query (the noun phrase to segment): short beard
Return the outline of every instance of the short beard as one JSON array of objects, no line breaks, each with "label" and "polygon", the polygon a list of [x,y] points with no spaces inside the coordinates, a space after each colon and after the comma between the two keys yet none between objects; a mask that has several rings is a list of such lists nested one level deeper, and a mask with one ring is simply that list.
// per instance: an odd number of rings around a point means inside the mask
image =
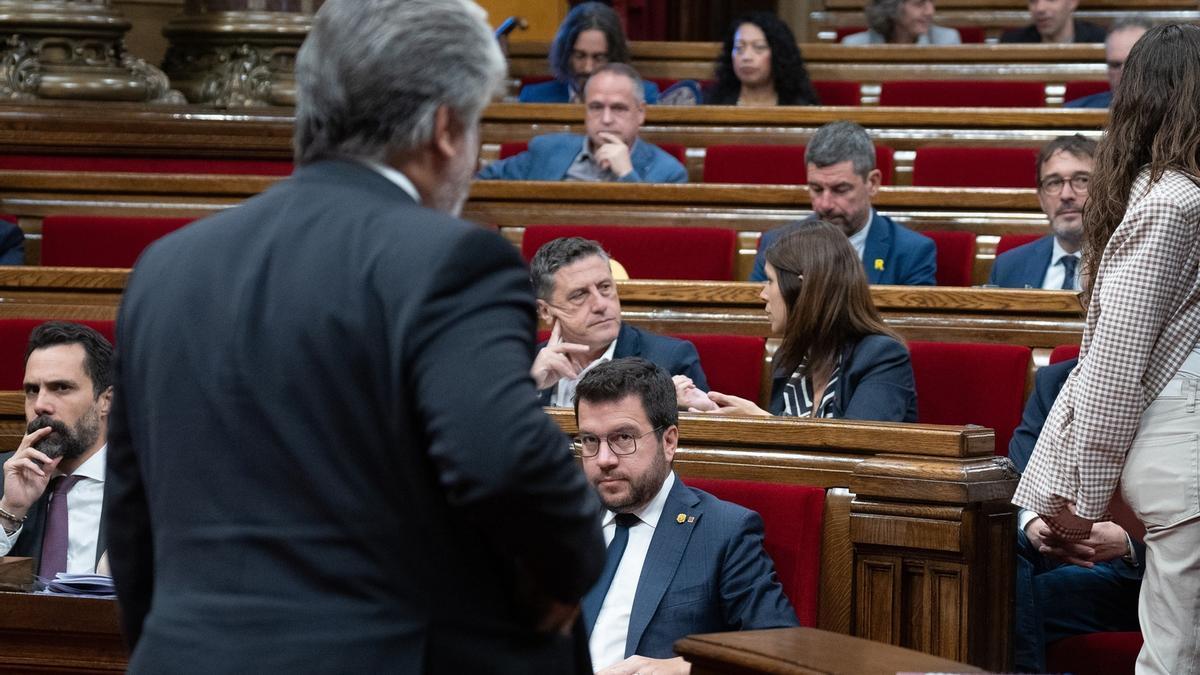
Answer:
[{"label": "short beard", "polygon": [[652,500],[661,488],[671,468],[664,455],[661,437],[658,442],[653,462],[646,472],[639,476],[630,478],[630,490],[628,498],[618,501],[604,501],[604,506],[609,510],[615,513],[626,513],[635,511],[642,508]]},{"label": "short beard", "polygon": [[34,445],[35,448],[52,459],[60,456],[67,460],[75,459],[81,456],[96,443],[99,437],[99,417],[94,407],[82,417],[72,429],[60,420],[44,415],[37,417],[27,425],[27,434],[49,426],[54,431]]}]

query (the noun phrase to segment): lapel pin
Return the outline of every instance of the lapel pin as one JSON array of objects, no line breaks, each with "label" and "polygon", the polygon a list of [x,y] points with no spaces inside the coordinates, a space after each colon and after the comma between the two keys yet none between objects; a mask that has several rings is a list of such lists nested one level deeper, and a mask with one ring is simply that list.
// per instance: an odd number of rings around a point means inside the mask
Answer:
[{"label": "lapel pin", "polygon": [[693,516],[689,516],[686,521],[690,524],[695,522],[697,517]]},{"label": "lapel pin", "polygon": [[676,522],[680,524],[683,524],[687,519],[686,515],[682,513],[679,513],[676,518]]},{"label": "lapel pin", "polygon": [[874,261],[874,269],[880,271],[884,271],[884,260],[880,258],[876,258]]}]

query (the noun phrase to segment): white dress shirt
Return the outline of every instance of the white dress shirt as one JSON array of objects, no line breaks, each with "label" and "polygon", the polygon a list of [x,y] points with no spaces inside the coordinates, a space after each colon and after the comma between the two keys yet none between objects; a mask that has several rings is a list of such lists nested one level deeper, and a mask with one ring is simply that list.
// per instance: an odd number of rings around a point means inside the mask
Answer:
[{"label": "white dress shirt", "polygon": [[617,340],[614,339],[603,354],[598,358],[587,365],[579,374],[577,378],[571,379],[564,378],[559,380],[550,404],[559,407],[573,407],[576,388],[580,379],[594,367],[599,364],[613,360]]},{"label": "white dress shirt", "polygon": [[[630,618],[639,580],[649,547],[669,493],[675,481],[674,473],[670,472],[664,481],[658,493],[642,510],[634,514],[639,517],[639,522],[630,527],[627,545],[606,596],[600,609],[589,640],[589,649],[594,670],[601,670],[624,659]],[[616,533],[615,513],[607,511],[603,523],[603,529],[606,545],[612,541]]]},{"label": "white dress shirt", "polygon": [[391,167],[381,163],[369,160],[361,160],[362,163],[398,186],[411,196],[417,204],[422,203],[419,194],[414,184],[401,172]]},{"label": "white dress shirt", "polygon": [[[84,573],[94,573],[96,569],[98,540],[103,503],[107,445],[103,445],[95,454],[76,469],[73,474],[82,477],[67,494],[68,503],[68,535],[67,572],[75,574]],[[23,528],[19,528],[12,535],[0,536],[0,556],[7,555],[22,533]]]},{"label": "white dress shirt", "polygon": [[868,212],[868,218],[866,224],[856,233],[847,237],[856,251],[861,261],[865,252],[865,246],[869,232],[875,213],[872,207]]},{"label": "white dress shirt", "polygon": [[1077,266],[1071,288],[1076,290],[1080,289],[1078,276],[1079,272],[1078,263],[1079,253],[1069,253],[1063,249],[1056,236],[1053,240],[1052,254],[1044,278],[1042,289],[1062,289],[1065,275],[1065,268],[1061,263],[1061,258],[1066,255],[1074,256],[1077,260]]}]

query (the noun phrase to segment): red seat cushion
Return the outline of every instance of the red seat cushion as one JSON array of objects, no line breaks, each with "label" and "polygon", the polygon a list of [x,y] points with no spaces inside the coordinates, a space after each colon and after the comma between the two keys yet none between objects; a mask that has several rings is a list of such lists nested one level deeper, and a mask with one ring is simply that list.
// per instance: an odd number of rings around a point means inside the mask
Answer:
[{"label": "red seat cushion", "polygon": [[95,172],[116,172],[251,175],[286,176],[292,174],[293,164],[288,160],[234,160],[193,158],[29,155],[0,155],[0,170]]},{"label": "red seat cushion", "polygon": [[861,85],[857,82],[831,81],[813,81],[813,85],[822,106],[861,106]]},{"label": "red seat cushion", "polygon": [[1133,675],[1137,658],[1143,643],[1143,635],[1139,632],[1102,632],[1073,636],[1047,645],[1047,672],[1068,672],[1078,675]]},{"label": "red seat cushion", "polygon": [[1036,163],[1038,150],[1033,148],[949,147],[927,147],[916,150],[913,166],[912,182],[913,186],[1024,188],[1037,188],[1037,172]]},{"label": "red seat cushion", "polygon": [[1032,242],[1044,236],[1039,234],[1011,234],[1007,235],[1002,235],[999,240],[996,247],[996,255],[998,256],[1007,251]]},{"label": "red seat cushion", "polygon": [[[529,143],[526,141],[515,141],[513,142],[505,142],[500,144],[498,159],[504,159],[519,154],[527,150]],[[656,146],[675,157],[682,164],[686,165],[686,145],[675,143],[660,143]]]},{"label": "red seat cushion", "polygon": [[132,267],[140,253],[155,240],[191,222],[191,218],[152,218],[81,216],[48,216],[43,220],[41,263],[48,266],[101,267],[126,268]]},{"label": "red seat cushion", "polygon": [[[31,332],[39,325],[51,319],[44,318],[0,318],[0,391],[14,391],[23,389],[24,365],[24,356]],[[92,321],[85,320],[74,322],[86,325],[98,331],[115,345],[115,326],[112,320]]]},{"label": "red seat cushion", "polygon": [[[732,183],[802,185],[806,183],[807,177],[804,155],[807,146],[754,144],[738,144],[734,145],[715,145],[707,147],[704,165],[703,181],[707,183]],[[881,182],[885,185],[891,184],[894,166],[894,151],[891,147],[875,145],[876,167],[881,171]]]},{"label": "red seat cushion", "polygon": [[1049,357],[1049,363],[1054,364],[1074,358],[1078,357],[1081,350],[1080,344],[1068,344],[1066,345],[1059,345],[1053,348]]},{"label": "red seat cushion", "polygon": [[975,258],[976,236],[973,232],[955,231],[925,231],[921,233],[935,242],[936,250],[936,282],[938,286],[972,286]]},{"label": "red seat cushion", "polygon": [[880,106],[970,107],[1045,107],[1045,84],[1038,82],[1010,81],[978,81],[962,80],[932,81],[891,81],[882,83],[879,101]]},{"label": "red seat cushion", "polygon": [[918,423],[964,425],[973,424],[991,428],[995,431],[997,455],[1007,455],[1009,440],[1021,418],[1032,350],[1023,346],[995,344],[911,342],[909,346],[918,398]]},{"label": "red seat cushion", "polygon": [[1066,83],[1063,101],[1068,102],[1102,92],[1109,91],[1110,87],[1108,81],[1073,81]]},{"label": "red seat cushion", "polygon": [[500,144],[498,159],[504,159],[525,152],[528,148],[528,141],[520,141],[518,142],[505,142]]},{"label": "red seat cushion", "polygon": [[764,547],[774,562],[777,574],[785,593],[791,601],[802,626],[816,627],[819,600],[821,535],[825,491],[816,487],[732,480],[689,477],[683,480],[689,486],[706,491],[720,499],[734,503],[757,512],[764,522]]},{"label": "red seat cushion", "polygon": [[762,373],[765,356],[765,338],[752,336],[700,334],[677,334],[672,336],[689,341],[696,347],[710,390],[737,396],[753,401],[760,399],[763,378]]},{"label": "red seat cushion", "polygon": [[531,225],[526,227],[522,240],[522,255],[528,262],[543,244],[559,237],[578,236],[598,241],[610,255],[625,267],[632,279],[663,279],[729,281],[733,279],[736,231],[724,228],[647,227],[633,227],[594,225]]}]

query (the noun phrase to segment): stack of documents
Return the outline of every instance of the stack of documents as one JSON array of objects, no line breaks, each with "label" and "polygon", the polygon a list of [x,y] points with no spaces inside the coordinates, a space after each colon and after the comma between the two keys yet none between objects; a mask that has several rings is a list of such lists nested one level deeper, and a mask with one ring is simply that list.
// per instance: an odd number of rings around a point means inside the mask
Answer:
[{"label": "stack of documents", "polygon": [[44,583],[46,593],[98,597],[114,597],[115,593],[112,577],[93,574],[78,574],[58,573],[54,579],[38,578],[39,582]]}]

